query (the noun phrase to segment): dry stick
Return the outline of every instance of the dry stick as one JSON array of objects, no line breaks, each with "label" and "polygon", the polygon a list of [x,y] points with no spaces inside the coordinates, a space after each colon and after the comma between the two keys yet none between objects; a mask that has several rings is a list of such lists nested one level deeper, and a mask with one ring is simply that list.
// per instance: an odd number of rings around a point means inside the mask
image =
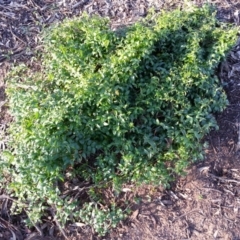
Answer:
[{"label": "dry stick", "polygon": [[[7,199],[15,202],[19,204],[22,204],[26,206],[27,205],[20,202],[19,201],[12,198],[4,194],[2,194],[1,196],[0,194],[0,199]],[[34,223],[31,219],[29,215],[27,214],[29,219],[38,232],[39,232],[40,236],[43,236],[43,234],[40,228],[35,224]],[[27,213],[26,209],[25,212]]]},{"label": "dry stick", "polygon": [[24,40],[23,40],[19,37],[12,31],[12,27],[10,25],[10,31],[15,38],[16,38],[24,44],[24,48],[26,45],[26,44]]},{"label": "dry stick", "polygon": [[[40,236],[43,236],[43,232],[42,231],[31,219],[29,215],[27,214],[29,219],[38,232],[39,232]],[[25,212],[27,213],[26,209]]]},{"label": "dry stick", "polygon": [[236,151],[240,150],[240,125],[239,120],[237,124],[238,130],[238,142],[236,147]]},{"label": "dry stick", "polygon": [[8,199],[14,201],[16,200],[4,194],[2,194],[1,196],[0,194],[0,199]]},{"label": "dry stick", "polygon": [[53,218],[53,219],[58,227],[60,231],[64,237],[65,239],[69,239],[68,238],[66,234],[62,228],[59,222],[56,217],[56,215],[55,215],[53,210],[51,208],[50,210],[52,214]]},{"label": "dry stick", "polygon": [[11,9],[8,7],[1,5],[0,4],[0,8],[6,9],[10,11],[11,13]]},{"label": "dry stick", "polygon": [[16,238],[16,236],[13,230],[17,230],[18,231],[15,227],[10,224],[5,220],[1,218],[0,219],[0,227],[8,230],[12,233],[12,238],[10,239],[14,240],[18,240]]},{"label": "dry stick", "polygon": [[38,6],[40,5],[37,5],[34,1],[30,0],[31,4],[35,10],[35,8],[40,9],[42,9]]},{"label": "dry stick", "polygon": [[229,219],[229,218],[224,215],[226,214],[221,215],[228,221],[234,223],[235,223],[235,221],[231,219]]},{"label": "dry stick", "polygon": [[82,1],[75,3],[77,4],[72,5],[72,7],[73,9],[78,7],[79,6],[84,4],[88,2],[88,0],[84,0]]},{"label": "dry stick", "polygon": [[10,231],[12,234],[12,238],[10,239],[14,240],[17,240],[15,233],[11,230]]},{"label": "dry stick", "polygon": [[215,191],[221,194],[224,192],[221,191],[213,188],[207,187],[202,187],[204,188],[200,188],[202,189]]},{"label": "dry stick", "polygon": [[27,204],[25,204],[19,201],[8,196],[4,194],[2,194],[1,196],[0,194],[0,199],[6,199],[10,200],[19,204],[21,204],[25,206],[27,206]]},{"label": "dry stick", "polygon": [[218,177],[212,174],[210,174],[208,175],[216,179],[227,182],[231,183],[235,183],[240,184],[240,181],[235,180],[233,179],[229,179],[222,177]]},{"label": "dry stick", "polygon": [[185,230],[186,230],[188,240],[189,239],[190,239],[189,231],[188,228],[189,230],[189,225],[185,219],[186,226]]},{"label": "dry stick", "polygon": [[11,16],[12,15],[1,11],[0,10],[0,14],[4,16],[5,17],[10,18],[14,20],[16,20],[18,19],[14,16],[13,15]]},{"label": "dry stick", "polygon": [[189,214],[190,213],[195,212],[200,209],[195,208],[197,209],[194,209],[188,212],[181,215],[173,220],[172,222],[174,222],[179,219]]},{"label": "dry stick", "polygon": [[217,152],[212,142],[212,138],[210,136],[210,142],[211,144],[215,154],[217,155]]}]

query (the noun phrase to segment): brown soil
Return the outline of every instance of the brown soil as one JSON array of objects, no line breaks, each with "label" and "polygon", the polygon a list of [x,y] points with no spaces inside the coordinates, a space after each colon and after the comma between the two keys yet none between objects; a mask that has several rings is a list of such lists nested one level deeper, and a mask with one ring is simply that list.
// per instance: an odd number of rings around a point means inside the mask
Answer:
[{"label": "brown soil", "polygon": [[[25,216],[11,216],[9,210],[11,199],[5,195],[4,188],[0,192],[0,239],[64,239],[64,234],[69,239],[123,239],[127,240],[164,239],[191,239],[195,240],[212,239],[236,240],[240,238],[240,111],[240,40],[228,55],[227,59],[219,68],[218,75],[225,88],[229,101],[227,109],[222,113],[216,116],[219,126],[219,130],[210,132],[203,140],[208,142],[209,146],[205,151],[205,160],[190,166],[184,177],[180,177],[169,189],[155,188],[151,186],[125,186],[126,191],[122,193],[117,201],[127,201],[131,203],[132,212],[131,216],[103,238],[97,237],[89,226],[79,225],[70,225],[60,231],[57,223],[50,220],[41,225],[29,230],[22,222]],[[123,25],[130,24],[146,14],[147,10],[152,6],[159,10],[163,8],[170,9],[180,5],[184,1],[178,0],[154,0],[150,1],[140,0],[116,0],[108,1],[102,0],[84,1],[68,0],[64,1],[38,0],[22,1],[0,0],[0,146],[0,150],[6,146],[7,138],[4,133],[11,119],[7,111],[5,89],[5,76],[9,69],[10,63],[18,64],[23,61],[31,65],[34,58],[34,51],[41,48],[39,33],[43,27],[65,18],[78,15],[85,11],[91,14],[97,14],[110,17],[113,29]],[[211,0],[218,8],[217,16],[220,20],[240,25],[240,3],[236,4],[237,0]],[[193,3],[200,5],[205,0],[197,0]]]}]

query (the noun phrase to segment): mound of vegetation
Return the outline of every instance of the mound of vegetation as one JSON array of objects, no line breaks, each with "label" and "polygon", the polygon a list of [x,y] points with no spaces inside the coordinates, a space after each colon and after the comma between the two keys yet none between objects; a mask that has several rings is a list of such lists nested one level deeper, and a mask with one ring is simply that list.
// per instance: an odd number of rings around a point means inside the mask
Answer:
[{"label": "mound of vegetation", "polygon": [[49,207],[53,208],[58,219],[63,225],[67,220],[84,222],[92,225],[100,234],[104,234],[110,226],[115,226],[126,214],[114,204],[103,207],[100,199],[83,204],[80,199],[73,199],[61,196],[61,184],[66,178],[70,179],[77,178],[91,183],[93,187],[89,191],[90,196],[94,196],[94,186],[100,188],[110,184],[117,191],[121,190],[121,185],[126,182],[160,184],[166,186],[176,174],[181,174],[189,162],[203,158],[201,140],[210,129],[217,126],[212,113],[223,110],[227,103],[226,97],[214,73],[219,63],[236,40],[237,28],[217,22],[212,8],[205,6],[201,8],[191,8],[185,11],[176,10],[159,14],[152,13],[145,19],[127,28],[114,31],[109,30],[109,20],[96,17],[90,17],[85,15],[80,18],[65,21],[47,30],[44,35],[43,71],[26,75],[26,67],[15,68],[9,76],[8,93],[10,110],[14,120],[9,129],[10,142],[7,150],[1,157],[1,186],[7,187],[9,191],[19,201],[12,206],[26,211],[32,222],[37,222]]}]

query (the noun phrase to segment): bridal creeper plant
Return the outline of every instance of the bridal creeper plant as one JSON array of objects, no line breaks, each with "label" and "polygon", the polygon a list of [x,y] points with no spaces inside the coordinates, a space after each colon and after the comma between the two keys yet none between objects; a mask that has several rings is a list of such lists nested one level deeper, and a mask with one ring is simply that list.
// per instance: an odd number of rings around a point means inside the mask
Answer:
[{"label": "bridal creeper plant", "polygon": [[[100,187],[109,184],[118,192],[122,183],[131,182],[138,184],[145,183],[167,185],[176,174],[181,174],[191,161],[203,159],[201,139],[210,129],[218,127],[212,114],[223,110],[228,102],[215,74],[216,68],[227,52],[236,41],[237,31],[235,27],[218,22],[211,7],[205,6],[201,8],[193,7],[183,11],[162,12],[158,15],[152,13],[145,19],[125,29],[114,31],[110,30],[108,20],[84,15],[80,18],[65,21],[50,28],[44,34],[43,71],[26,75],[26,67],[15,68],[9,76],[8,89],[9,105],[14,120],[9,130],[10,141],[8,148],[1,157],[1,184],[11,192],[18,200],[33,222],[38,221],[49,205],[53,208],[59,221],[64,225],[71,215],[71,221],[81,221],[92,225],[102,236],[111,227],[125,217],[125,212],[113,204],[104,208],[99,197],[98,202],[94,200],[94,186]],[[89,202],[82,203],[81,199],[73,200],[61,197],[60,185],[66,178],[66,174],[92,183],[93,188],[89,192]]]}]

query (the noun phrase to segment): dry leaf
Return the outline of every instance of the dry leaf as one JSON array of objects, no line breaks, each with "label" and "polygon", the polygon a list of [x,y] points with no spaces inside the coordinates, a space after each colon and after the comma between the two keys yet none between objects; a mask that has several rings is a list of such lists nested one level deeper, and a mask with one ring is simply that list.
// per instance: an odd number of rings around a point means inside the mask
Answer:
[{"label": "dry leaf", "polygon": [[122,192],[126,192],[124,193],[129,192],[133,191],[129,188],[124,188],[123,187]]},{"label": "dry leaf", "polygon": [[87,225],[85,224],[80,222],[76,222],[70,225],[73,227],[83,227]]},{"label": "dry leaf", "polygon": [[133,221],[134,220],[138,218],[137,217],[139,213],[139,209],[138,209],[134,211],[130,217]]}]

